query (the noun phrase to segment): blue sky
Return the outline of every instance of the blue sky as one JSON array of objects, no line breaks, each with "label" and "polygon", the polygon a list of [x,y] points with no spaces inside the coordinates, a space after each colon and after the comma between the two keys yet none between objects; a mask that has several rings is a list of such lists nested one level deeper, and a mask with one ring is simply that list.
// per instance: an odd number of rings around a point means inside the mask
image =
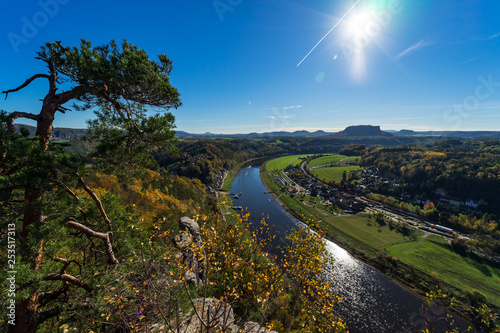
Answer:
[{"label": "blue sky", "polygon": [[[287,130],[315,130],[338,131],[350,125],[368,124],[379,125],[384,129],[445,130],[500,130],[500,2],[496,0],[445,0],[441,1],[413,0],[343,0],[336,1],[274,0],[234,0],[148,1],[43,0],[23,2],[22,6],[12,1],[3,1],[0,5],[0,91],[13,88],[32,75],[46,71],[43,63],[34,59],[35,53],[45,41],[61,40],[65,45],[77,45],[82,37],[97,45],[124,38],[144,49],[153,57],[165,52],[174,63],[171,80],[181,93],[183,107],[173,111],[178,129],[195,133],[242,133]],[[47,83],[40,81],[0,102],[0,109],[38,113]],[[57,114],[55,126],[83,128],[92,112]],[[309,53],[326,34],[324,39]]]}]

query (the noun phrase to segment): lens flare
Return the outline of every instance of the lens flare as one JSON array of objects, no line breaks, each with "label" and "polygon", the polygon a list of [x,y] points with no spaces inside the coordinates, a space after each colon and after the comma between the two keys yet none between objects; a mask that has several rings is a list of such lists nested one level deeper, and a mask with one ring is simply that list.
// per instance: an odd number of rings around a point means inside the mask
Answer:
[{"label": "lens flare", "polygon": [[370,3],[356,7],[345,21],[342,27],[339,31],[341,42],[341,46],[350,65],[353,78],[358,81],[362,81],[366,76],[366,64],[367,56],[370,46],[377,45],[383,30],[387,26],[390,19],[387,15],[388,11],[383,8],[380,3],[376,4]]}]

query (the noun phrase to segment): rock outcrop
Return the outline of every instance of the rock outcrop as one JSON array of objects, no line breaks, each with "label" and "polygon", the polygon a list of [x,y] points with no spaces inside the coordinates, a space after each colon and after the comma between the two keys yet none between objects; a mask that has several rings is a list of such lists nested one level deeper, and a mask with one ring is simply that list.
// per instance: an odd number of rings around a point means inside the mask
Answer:
[{"label": "rock outcrop", "polygon": [[[257,322],[246,322],[241,328],[235,324],[234,312],[232,308],[229,304],[217,299],[209,298],[199,298],[192,300],[196,310],[182,320],[180,331],[184,333],[198,333],[202,331],[202,326],[204,331],[208,330],[210,332],[241,333],[278,333],[261,327]],[[156,324],[149,329],[147,333],[161,333],[170,331],[163,325]]]},{"label": "rock outcrop", "polygon": [[181,233],[175,237],[174,242],[177,248],[178,248],[182,251],[183,259],[183,263],[187,269],[185,276],[186,281],[191,284],[200,285],[202,284],[206,277],[205,251],[204,251],[202,239],[200,233],[200,228],[197,222],[187,217],[182,217],[179,221],[179,228]]}]

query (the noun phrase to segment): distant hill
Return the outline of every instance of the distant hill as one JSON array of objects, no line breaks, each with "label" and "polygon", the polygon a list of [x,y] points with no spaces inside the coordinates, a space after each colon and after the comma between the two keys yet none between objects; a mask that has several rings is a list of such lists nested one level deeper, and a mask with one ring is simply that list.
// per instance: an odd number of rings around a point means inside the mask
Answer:
[{"label": "distant hill", "polygon": [[270,132],[260,133],[236,134],[215,134],[208,132],[201,134],[194,134],[182,131],[177,131],[176,137],[181,138],[193,137],[195,138],[214,137],[229,138],[252,139],[250,138],[273,137],[308,137],[312,138],[324,136],[332,134],[324,131],[320,130],[314,132],[310,132],[303,130],[301,131],[290,132],[284,131]]},{"label": "distant hill", "polygon": [[387,132],[381,131],[380,126],[364,125],[359,125],[357,126],[350,126],[342,131],[335,134],[333,136],[342,137],[372,137],[381,136],[390,137],[394,135]]},{"label": "distant hill", "polygon": [[[60,139],[69,140],[83,137],[87,133],[87,129],[62,128],[54,128],[51,135],[51,139]],[[16,131],[20,131],[20,128],[25,128],[29,130],[31,137],[35,134],[36,130],[35,126],[26,125],[22,124],[15,124]]]},{"label": "distant hill", "polygon": [[462,138],[500,138],[500,131],[416,131],[403,129],[393,135],[402,136],[436,136]]},{"label": "distant hill", "polygon": [[[500,138],[500,131],[416,131],[403,129],[399,131],[381,131],[380,126],[364,125],[359,125],[355,126],[350,126],[337,133],[327,132],[320,130],[311,132],[303,130],[291,132],[281,131],[260,133],[236,134],[215,134],[208,132],[201,134],[195,134],[182,131],[176,131],[176,138],[228,138],[247,139],[268,137],[283,138],[289,137],[302,138],[320,138],[325,137],[348,138],[374,138],[378,137],[389,138],[394,136],[401,137],[433,137],[478,138]],[[87,133],[87,129],[61,128],[54,128],[51,137],[53,139],[58,139],[69,140],[83,137]],[[35,135],[36,127],[22,124],[15,124],[17,132],[22,127],[27,128],[31,135]]]}]

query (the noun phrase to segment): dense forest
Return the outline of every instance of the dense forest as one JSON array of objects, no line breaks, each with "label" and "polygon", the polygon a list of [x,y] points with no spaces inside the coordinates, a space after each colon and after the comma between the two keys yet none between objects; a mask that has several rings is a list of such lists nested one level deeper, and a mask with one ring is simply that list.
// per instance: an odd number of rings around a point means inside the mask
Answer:
[{"label": "dense forest", "polygon": [[267,156],[275,156],[280,154],[284,154],[288,151],[281,145],[273,144],[275,139],[261,140],[237,139],[223,140],[225,139],[209,140],[181,140],[176,144],[177,151],[158,150],[154,155],[159,165],[179,175],[199,179],[205,183],[210,183],[214,181],[217,174],[232,168],[237,164],[252,158]]},{"label": "dense forest", "polygon": [[449,194],[465,200],[470,198],[491,202],[494,210],[494,204],[500,197],[500,141],[496,140],[486,141],[477,140],[471,141],[465,141],[458,139],[447,139],[427,146],[415,147],[406,147],[371,149],[363,156],[362,164],[366,166],[375,165],[382,174],[386,173],[394,178],[398,178],[403,182],[410,185],[400,190],[428,197],[433,197],[437,188],[444,188]]}]

